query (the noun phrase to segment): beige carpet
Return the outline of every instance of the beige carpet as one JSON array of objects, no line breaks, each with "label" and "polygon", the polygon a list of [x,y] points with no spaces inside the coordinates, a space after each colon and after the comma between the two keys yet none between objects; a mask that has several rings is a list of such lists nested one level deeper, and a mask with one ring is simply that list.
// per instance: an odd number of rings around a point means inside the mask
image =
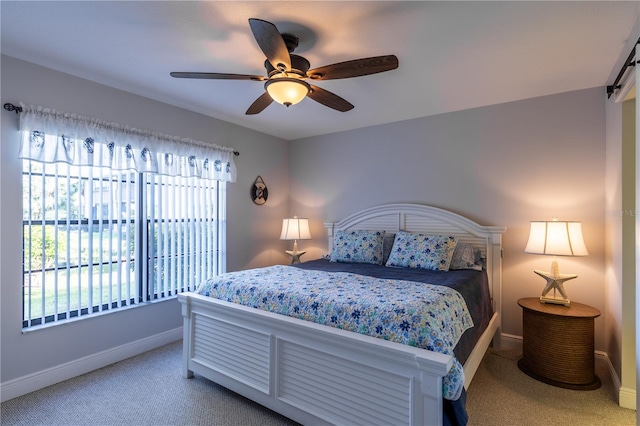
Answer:
[{"label": "beige carpet", "polygon": [[531,378],[518,369],[517,364],[520,354],[513,351],[495,351],[489,349],[468,390],[467,407],[470,419],[469,426],[531,426],[538,425],[553,426],[632,426],[636,424],[636,411],[620,408],[617,404],[616,391],[604,362],[596,359],[596,373],[602,382],[601,388],[591,391],[579,391],[564,389],[548,385]]},{"label": "beige carpet", "polygon": [[181,360],[182,342],[179,341],[92,372],[0,404],[0,422],[1,426],[16,425],[32,426],[103,425],[152,426],[175,425],[239,426],[273,426],[295,425],[297,424],[204,378],[197,376],[192,379],[184,379],[181,375]]},{"label": "beige carpet", "polygon": [[[59,426],[64,425],[195,425],[244,426],[295,425],[295,423],[215,384],[199,376],[192,379],[181,378],[181,342],[176,342],[104,368],[1,404],[0,409],[0,422],[1,426],[18,425],[32,426],[37,425]],[[604,366],[598,365],[597,371],[604,384],[599,390],[583,392],[555,388],[532,379],[520,372],[516,365],[518,355],[512,352],[489,352],[485,357],[469,389],[468,396],[469,426],[531,425],[604,426],[622,425],[630,426],[635,424],[635,411],[618,408],[615,402],[615,392]]]}]

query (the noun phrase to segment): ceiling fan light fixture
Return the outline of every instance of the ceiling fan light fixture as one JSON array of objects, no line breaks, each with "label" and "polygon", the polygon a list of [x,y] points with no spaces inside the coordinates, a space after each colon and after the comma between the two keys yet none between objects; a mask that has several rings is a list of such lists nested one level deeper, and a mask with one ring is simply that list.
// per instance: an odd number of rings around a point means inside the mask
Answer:
[{"label": "ceiling fan light fixture", "polygon": [[301,79],[288,77],[282,77],[269,80],[265,84],[265,88],[273,100],[287,107],[298,103],[304,99],[310,91],[311,89],[310,85]]},{"label": "ceiling fan light fixture", "polygon": [[394,55],[377,56],[346,61],[311,69],[309,61],[304,57],[292,53],[298,46],[299,40],[297,36],[286,33],[281,34],[273,23],[258,18],[249,18],[249,24],[256,42],[266,57],[264,64],[267,75],[254,75],[204,72],[171,72],[170,75],[175,78],[266,81],[265,90],[251,105],[246,111],[245,115],[254,115],[261,112],[275,101],[287,107],[299,103],[307,96],[316,102],[340,112],[346,112],[353,109],[354,105],[337,95],[320,87],[305,82],[306,79],[317,80],[341,79],[364,76],[398,69],[398,58]]}]

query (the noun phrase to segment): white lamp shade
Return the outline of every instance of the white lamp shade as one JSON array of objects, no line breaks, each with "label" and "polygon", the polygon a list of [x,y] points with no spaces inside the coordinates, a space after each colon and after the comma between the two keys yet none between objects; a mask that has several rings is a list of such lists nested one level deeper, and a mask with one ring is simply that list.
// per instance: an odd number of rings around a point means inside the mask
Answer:
[{"label": "white lamp shade", "polygon": [[297,104],[304,99],[310,90],[310,86],[305,82],[296,78],[283,77],[270,80],[265,83],[265,88],[273,100],[281,104],[288,106]]},{"label": "white lamp shade", "polygon": [[282,230],[280,238],[282,240],[299,240],[311,239],[311,236],[309,228],[309,220],[306,218],[299,218],[295,217],[293,218],[289,218],[283,219]]},{"label": "white lamp shade", "polygon": [[574,256],[587,256],[588,252],[583,239],[581,223],[573,221],[531,221],[529,238],[524,252],[536,254]]}]

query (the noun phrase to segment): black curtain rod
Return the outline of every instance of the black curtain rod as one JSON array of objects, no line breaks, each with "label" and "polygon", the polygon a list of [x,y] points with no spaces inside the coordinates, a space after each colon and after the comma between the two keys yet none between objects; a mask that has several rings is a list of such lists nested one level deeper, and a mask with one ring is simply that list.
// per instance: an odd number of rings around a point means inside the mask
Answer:
[{"label": "black curtain rod", "polygon": [[[22,112],[22,107],[13,105],[14,104],[9,103],[5,103],[3,106],[4,109],[8,111],[15,111],[18,115],[18,113]],[[239,156],[240,155],[239,151],[235,151],[234,149],[233,153],[235,156]]]},{"label": "black curtain rod", "polygon": [[627,69],[627,68],[632,67],[636,65],[636,63],[640,64],[640,58],[636,58],[635,63],[633,60],[636,55],[637,46],[640,44],[640,37],[632,49],[625,63],[618,74],[613,84],[606,87],[608,98],[610,98],[613,93],[622,87],[619,84],[620,81]]}]

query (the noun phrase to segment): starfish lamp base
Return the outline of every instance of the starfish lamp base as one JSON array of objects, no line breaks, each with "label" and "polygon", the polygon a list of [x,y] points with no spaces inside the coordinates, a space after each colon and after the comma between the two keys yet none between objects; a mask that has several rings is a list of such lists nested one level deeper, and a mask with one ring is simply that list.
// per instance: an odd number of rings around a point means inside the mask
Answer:
[{"label": "starfish lamp base", "polygon": [[559,297],[554,297],[540,296],[540,303],[551,304],[555,304],[559,305],[570,306],[570,300],[565,298]]},{"label": "starfish lamp base", "polygon": [[289,255],[291,256],[291,264],[294,264],[301,263],[300,257],[307,252],[305,251],[301,251],[293,250],[295,251],[286,250],[285,252]]},{"label": "starfish lamp base", "polygon": [[291,256],[291,264],[294,264],[301,263],[300,258],[302,255],[306,253],[306,251],[299,251],[298,249],[297,240],[294,240],[294,246],[292,251],[290,250],[285,250],[286,253],[290,256]]},{"label": "starfish lamp base", "polygon": [[[552,272],[548,272],[536,270],[533,271],[546,280],[546,285],[540,298],[541,303],[557,304],[566,306],[570,306],[570,301],[568,298],[563,286],[564,282],[578,277],[574,274],[560,274],[558,271],[557,266],[553,265],[556,267],[552,267]],[[547,295],[552,289],[553,291],[552,295]]]}]

